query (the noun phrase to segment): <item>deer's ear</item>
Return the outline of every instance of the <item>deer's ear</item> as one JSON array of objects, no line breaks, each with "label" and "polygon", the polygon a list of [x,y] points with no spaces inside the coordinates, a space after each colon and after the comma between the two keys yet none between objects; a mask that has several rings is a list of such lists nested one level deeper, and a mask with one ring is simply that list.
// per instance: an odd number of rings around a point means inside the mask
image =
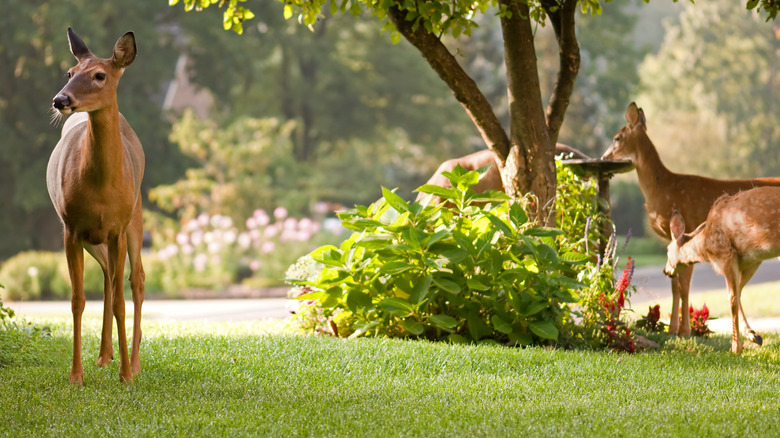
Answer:
[{"label": "deer's ear", "polygon": [[117,68],[123,69],[130,65],[136,57],[137,51],[134,35],[132,31],[126,33],[117,40],[114,48],[113,61]]},{"label": "deer's ear", "polygon": [[675,210],[672,215],[670,222],[670,232],[672,239],[679,241],[685,231],[685,224],[684,220],[682,216],[679,212]]},{"label": "deer's ear", "polygon": [[646,118],[642,108],[638,108],[639,121],[637,125],[635,125],[640,127],[644,130],[646,130]]},{"label": "deer's ear", "polygon": [[637,127],[641,127],[644,129],[646,120],[644,114],[643,110],[637,106],[635,102],[632,102],[628,107],[625,114],[626,121],[628,126],[633,129]]},{"label": "deer's ear", "polygon": [[68,27],[67,32],[70,50],[73,55],[79,60],[90,54],[90,52],[83,40],[73,31],[71,27]]}]

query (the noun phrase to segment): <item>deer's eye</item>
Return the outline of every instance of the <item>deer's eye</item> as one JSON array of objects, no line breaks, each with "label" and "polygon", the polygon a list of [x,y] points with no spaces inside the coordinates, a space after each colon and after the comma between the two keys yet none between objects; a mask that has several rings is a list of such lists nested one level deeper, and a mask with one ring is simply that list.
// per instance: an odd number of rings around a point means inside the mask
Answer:
[{"label": "deer's eye", "polygon": [[101,72],[102,73],[98,73],[95,75],[95,79],[102,81],[106,79],[106,74]]},{"label": "deer's eye", "polygon": [[65,77],[68,79],[70,79],[72,77],[72,73],[69,71],[65,73]]}]

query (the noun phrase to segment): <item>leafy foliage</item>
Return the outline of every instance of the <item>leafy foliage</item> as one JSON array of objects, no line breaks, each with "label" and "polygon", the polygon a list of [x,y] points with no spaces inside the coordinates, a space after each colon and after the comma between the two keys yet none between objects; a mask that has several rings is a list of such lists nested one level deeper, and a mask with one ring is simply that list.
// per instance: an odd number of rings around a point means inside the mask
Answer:
[{"label": "leafy foliage", "polygon": [[510,204],[502,192],[475,193],[470,187],[478,181],[479,173],[458,168],[446,175],[452,183],[452,189],[428,185],[420,187],[421,192],[441,197],[453,206],[409,203],[390,190],[383,189],[384,197],[368,207],[362,206],[339,214],[344,226],[356,232],[339,247],[325,246],[314,251],[310,256],[324,267],[314,281],[290,279],[309,291],[298,299],[318,301],[315,305],[331,311],[337,336],[379,335],[449,339],[453,341],[491,341],[513,344],[547,343],[558,339],[561,327],[569,320],[567,307],[576,300],[574,291],[582,285],[576,280],[576,268],[588,257],[555,240],[563,233],[556,229],[533,227],[520,203]]}]

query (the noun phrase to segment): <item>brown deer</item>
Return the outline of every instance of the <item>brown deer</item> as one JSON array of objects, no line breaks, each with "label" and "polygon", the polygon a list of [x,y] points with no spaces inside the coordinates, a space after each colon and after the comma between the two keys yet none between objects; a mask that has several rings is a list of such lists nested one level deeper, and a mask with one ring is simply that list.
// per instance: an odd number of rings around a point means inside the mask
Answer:
[{"label": "brown deer", "polygon": [[[482,175],[478,183],[471,188],[476,192],[481,193],[491,190],[504,191],[503,183],[501,177],[495,153],[489,150],[483,150],[458,158],[450,159],[441,164],[426,184],[436,185],[440,187],[448,188],[451,187],[449,179],[441,174],[444,172],[451,172],[458,164],[468,171],[474,171],[486,166],[491,165],[487,172]],[[590,158],[581,152],[564,144],[556,144],[556,155],[564,154],[570,157],[585,159]],[[423,193],[419,193],[417,197],[418,202],[430,197],[437,203],[442,201],[437,197]]]},{"label": "brown deer", "polygon": [[[142,214],[140,189],[144,170],[144,154],[139,139],[118,109],[116,90],[124,69],[132,63],[136,55],[135,35],[130,31],[118,39],[111,58],[104,59],[94,56],[72,29],[67,32],[71,52],[79,63],[67,72],[68,83],[53,99],[53,107],[64,115],[75,113],[64,124],[61,137],[52,154],[47,169],[47,186],[53,204],[64,226],[64,243],[72,289],[72,309],[74,326],[73,359],[69,380],[80,385],[83,381],[83,367],[81,361],[81,323],[85,302],[83,286],[84,248],[100,263],[104,277],[104,311],[98,365],[104,368],[112,358],[112,314],[116,318],[120,356],[119,381],[129,382],[141,369],[139,356],[141,308],[144,297],[144,274],[140,254],[142,243]],[[130,280],[134,310],[132,358],[129,360],[125,327],[125,305],[123,293],[123,272],[128,252],[130,263]]]},{"label": "brown deer", "polygon": [[729,292],[733,332],[732,337],[732,351],[737,354],[742,352],[743,346],[739,331],[739,312],[744,322],[746,338],[761,345],[763,340],[750,328],[741,305],[741,291],[764,260],[780,256],[780,223],[777,218],[780,213],[780,187],[760,187],[728,196],[722,196],[715,202],[704,223],[689,234],[685,234],[685,219],[676,211],[670,219],[670,231],[673,238],[667,249],[668,260],[663,272],[670,276],[676,275],[681,269],[698,262],[709,262],[718,273],[724,275]]},{"label": "brown deer", "polygon": [[[701,176],[675,173],[666,168],[662,162],[655,147],[646,132],[647,128],[643,111],[633,101],[628,107],[625,114],[627,124],[618,131],[611,146],[603,155],[603,159],[631,159],[635,165],[641,190],[646,200],[645,204],[651,227],[660,236],[669,241],[672,237],[669,232],[670,219],[674,211],[678,211],[684,220],[688,232],[692,231],[706,219],[711,207],[719,197],[725,194],[731,195],[760,186],[780,186],[780,178],[734,179],[715,179]],[[691,332],[688,299],[693,266],[689,265],[675,271],[676,275],[672,279],[673,302],[669,333],[676,333],[682,336],[689,336]],[[678,315],[682,304],[682,318]]]}]

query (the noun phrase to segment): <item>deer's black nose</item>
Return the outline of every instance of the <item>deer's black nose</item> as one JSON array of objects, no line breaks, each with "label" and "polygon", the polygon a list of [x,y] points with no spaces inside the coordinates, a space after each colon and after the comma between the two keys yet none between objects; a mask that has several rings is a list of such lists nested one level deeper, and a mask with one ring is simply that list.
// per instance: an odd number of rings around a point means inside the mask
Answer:
[{"label": "deer's black nose", "polygon": [[70,100],[68,96],[64,94],[58,94],[53,98],[53,102],[52,104],[55,109],[61,110],[66,107],[70,106]]}]

